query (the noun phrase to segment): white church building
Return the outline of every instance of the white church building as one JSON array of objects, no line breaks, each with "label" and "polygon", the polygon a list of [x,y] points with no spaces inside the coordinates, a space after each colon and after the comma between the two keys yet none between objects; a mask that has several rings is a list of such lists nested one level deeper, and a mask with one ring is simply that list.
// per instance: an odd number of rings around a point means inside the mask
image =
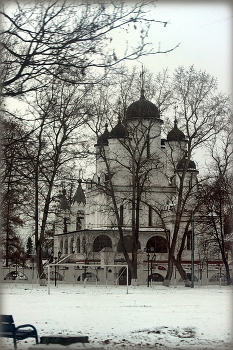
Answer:
[{"label": "white church building", "polygon": [[[146,99],[142,90],[139,100],[129,105],[122,120],[120,118],[115,126],[111,128],[106,124],[103,134],[99,136],[95,145],[96,157],[96,171],[91,179],[79,179],[76,191],[71,202],[67,198],[65,189],[63,190],[55,217],[54,256],[58,257],[62,265],[56,269],[56,279],[72,283],[81,283],[85,280],[89,283],[107,283],[126,284],[126,263],[122,250],[118,227],[122,227],[126,249],[130,256],[132,249],[132,197],[135,193],[135,185],[140,193],[139,213],[137,218],[139,230],[138,246],[137,279],[137,284],[162,283],[166,274],[168,259],[166,236],[166,229],[172,231],[175,213],[173,209],[176,204],[178,174],[182,172],[186,158],[187,140],[184,134],[178,127],[176,117],[173,127],[164,139],[161,135],[162,122],[158,108],[151,102]],[[217,279],[217,261],[209,265],[209,270],[202,271],[200,257],[195,250],[195,281],[199,283],[202,279],[210,282]],[[198,171],[194,162],[190,159],[185,177],[185,185],[189,187],[191,182],[194,192],[198,182]],[[182,256],[184,268],[190,273],[191,255],[191,235],[187,235],[184,252]],[[164,223],[153,208],[163,210]],[[173,277],[178,283],[181,278],[176,270]],[[128,281],[131,284],[131,275],[129,270]]]}]

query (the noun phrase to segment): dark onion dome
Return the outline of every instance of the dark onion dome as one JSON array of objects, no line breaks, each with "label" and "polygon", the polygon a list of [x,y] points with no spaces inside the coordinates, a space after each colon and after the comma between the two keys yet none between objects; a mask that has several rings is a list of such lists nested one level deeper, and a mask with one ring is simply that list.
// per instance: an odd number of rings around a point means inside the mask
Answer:
[{"label": "dark onion dome", "polygon": [[178,162],[177,166],[177,170],[180,171],[182,171],[188,163],[187,171],[188,170],[196,170],[196,165],[194,161],[190,160],[185,156]]},{"label": "dark onion dome", "polygon": [[172,130],[168,133],[167,137],[167,141],[186,141],[185,138],[185,136],[183,132],[179,129],[178,129],[177,125],[177,121],[175,118],[174,125],[174,126]]},{"label": "dark onion dome", "polygon": [[160,119],[160,114],[158,108],[151,102],[147,100],[146,99],[144,95],[144,90],[141,90],[141,96],[139,100],[134,102],[130,105],[129,106],[126,111],[126,115],[125,119],[127,120],[140,119]]},{"label": "dark onion dome", "polygon": [[84,203],[82,204],[86,204],[86,200],[85,195],[83,189],[81,185],[82,181],[81,179],[78,180],[79,184],[78,187],[73,197],[73,203],[76,202],[79,204]]},{"label": "dark onion dome", "polygon": [[108,145],[108,141],[109,135],[110,134],[108,130],[108,125],[106,122],[105,126],[105,130],[103,134],[98,137],[97,141],[97,145]]},{"label": "dark onion dome", "polygon": [[70,208],[70,204],[67,198],[66,197],[66,191],[64,188],[62,191],[62,194],[60,198],[60,209],[63,210],[69,210]]},{"label": "dark onion dome", "polygon": [[110,133],[109,138],[126,138],[128,134],[126,127],[122,124],[121,120],[119,119],[117,124],[112,130]]}]

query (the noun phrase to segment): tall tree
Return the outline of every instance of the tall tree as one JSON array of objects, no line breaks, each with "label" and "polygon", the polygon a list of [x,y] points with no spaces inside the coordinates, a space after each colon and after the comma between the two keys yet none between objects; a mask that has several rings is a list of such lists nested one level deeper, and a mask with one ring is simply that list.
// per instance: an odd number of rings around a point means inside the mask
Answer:
[{"label": "tall tree", "polygon": [[[176,71],[174,75],[171,87],[173,93],[174,105],[178,106],[178,113],[177,118],[181,129],[186,137],[187,143],[185,159],[181,170],[174,166],[174,174],[177,174],[179,179],[175,185],[177,194],[176,202],[174,208],[174,222],[169,240],[169,250],[168,269],[164,284],[168,286],[170,282],[173,272],[173,267],[175,263],[181,275],[186,281],[189,286],[185,271],[181,265],[181,258],[184,248],[185,237],[192,226],[190,225],[184,229],[181,224],[184,221],[191,223],[191,205],[193,210],[196,209],[192,198],[195,193],[189,189],[195,189],[197,184],[193,183],[187,187],[187,176],[192,154],[196,151],[208,146],[224,127],[230,112],[229,103],[229,98],[223,94],[218,92],[216,80],[205,72],[195,70],[194,65],[189,68],[179,67]],[[176,164],[171,149],[170,155],[172,163]],[[190,214],[188,222],[187,220],[187,209]],[[179,237],[183,237],[180,241]]]},{"label": "tall tree", "polygon": [[207,236],[206,239],[213,242],[213,243],[220,253],[225,268],[226,274],[227,284],[231,284],[231,281],[229,265],[227,257],[227,250],[232,250],[228,246],[232,242],[232,238],[228,241],[227,239],[233,231],[233,205],[232,196],[233,192],[232,181],[232,162],[233,158],[232,137],[232,115],[229,115],[228,123],[226,123],[222,131],[217,135],[213,143],[209,149],[210,153],[210,169],[212,170],[202,187],[202,190],[200,196],[202,201],[201,212],[204,219],[202,224]]},{"label": "tall tree", "polygon": [[29,236],[27,240],[26,247],[27,258],[31,258],[33,253],[33,241],[31,237]]},{"label": "tall tree", "polygon": [[[4,253],[3,254],[6,266],[14,257],[13,252],[18,249],[20,252],[23,244],[19,238],[19,229],[23,226],[24,222],[25,214],[27,211],[28,196],[25,190],[27,183],[20,176],[19,172],[22,171],[25,166],[25,156],[22,150],[22,144],[19,140],[27,139],[23,124],[9,119],[3,119],[2,122],[3,129],[2,130],[2,143],[1,166],[1,197],[2,219],[2,245]],[[17,257],[20,258],[21,255]]]},{"label": "tall tree", "polygon": [[[76,86],[54,79],[51,83],[51,87],[46,90],[37,92],[36,99],[32,104],[31,115],[31,119],[34,120],[34,132],[31,139],[27,142],[23,143],[24,150],[30,160],[29,171],[25,175],[33,185],[34,211],[35,245],[37,256],[38,273],[40,278],[44,280],[44,273],[42,261],[42,250],[48,229],[49,220],[51,211],[55,202],[57,187],[67,176],[69,165],[76,157],[80,158],[86,156],[88,146],[85,142],[85,125],[86,119],[90,117],[85,108],[85,97],[87,93],[87,89],[81,89]],[[82,132],[82,137],[77,138]]]}]

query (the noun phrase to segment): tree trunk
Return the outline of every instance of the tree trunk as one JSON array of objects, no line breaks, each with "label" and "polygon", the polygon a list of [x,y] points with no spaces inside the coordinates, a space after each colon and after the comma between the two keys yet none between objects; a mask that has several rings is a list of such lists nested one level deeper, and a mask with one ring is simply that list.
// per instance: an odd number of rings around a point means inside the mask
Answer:
[{"label": "tree trunk", "polygon": [[42,258],[42,252],[41,243],[39,239],[38,241],[36,254],[37,256],[37,268],[39,280],[40,285],[43,286],[46,284],[46,276],[44,272]]},{"label": "tree trunk", "polygon": [[178,258],[175,263],[175,265],[180,275],[184,282],[186,288],[187,287],[191,287],[191,282],[188,278],[186,273],[181,264],[181,262]]},{"label": "tree trunk", "polygon": [[184,250],[185,246],[185,243],[187,235],[190,222],[190,219],[189,219],[186,225],[184,235],[183,233],[182,240],[180,246],[180,247],[179,251],[177,255],[177,258],[174,262],[178,271],[180,275],[183,280],[186,287],[191,287],[191,282],[188,278],[186,273],[182,266],[181,261],[182,263],[182,254]]},{"label": "tree trunk", "polygon": [[230,275],[230,271],[228,262],[225,256],[226,255],[222,255],[223,261],[225,267],[226,273],[227,285],[231,285],[232,284],[232,280]]},{"label": "tree trunk", "polygon": [[137,281],[137,257],[138,249],[138,245],[136,241],[137,240],[134,240],[132,246],[132,262],[131,275],[131,279],[136,281],[134,282],[136,283]]},{"label": "tree trunk", "polygon": [[168,259],[168,267],[167,272],[165,278],[163,282],[163,286],[169,287],[170,286],[170,282],[173,274],[173,272],[174,256],[172,255],[170,251],[169,250]]}]

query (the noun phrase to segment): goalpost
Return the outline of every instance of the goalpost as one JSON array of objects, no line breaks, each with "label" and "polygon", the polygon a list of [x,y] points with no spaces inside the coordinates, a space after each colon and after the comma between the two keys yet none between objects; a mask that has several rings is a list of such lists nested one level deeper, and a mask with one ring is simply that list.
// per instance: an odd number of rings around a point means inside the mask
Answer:
[{"label": "goalpost", "polygon": [[[129,274],[128,269],[128,265],[123,265],[119,264],[115,265],[103,264],[82,264],[81,263],[82,267],[89,268],[93,267],[98,268],[98,267],[106,269],[106,273],[108,267],[115,267],[126,268],[126,294],[128,294],[128,280]],[[48,270],[48,294],[50,294],[50,269],[51,267],[62,266],[76,266],[77,268],[78,264],[76,263],[51,263],[46,266]],[[106,282],[106,286],[107,284],[107,278],[105,278]],[[119,278],[121,276],[118,276],[118,280]]]}]

